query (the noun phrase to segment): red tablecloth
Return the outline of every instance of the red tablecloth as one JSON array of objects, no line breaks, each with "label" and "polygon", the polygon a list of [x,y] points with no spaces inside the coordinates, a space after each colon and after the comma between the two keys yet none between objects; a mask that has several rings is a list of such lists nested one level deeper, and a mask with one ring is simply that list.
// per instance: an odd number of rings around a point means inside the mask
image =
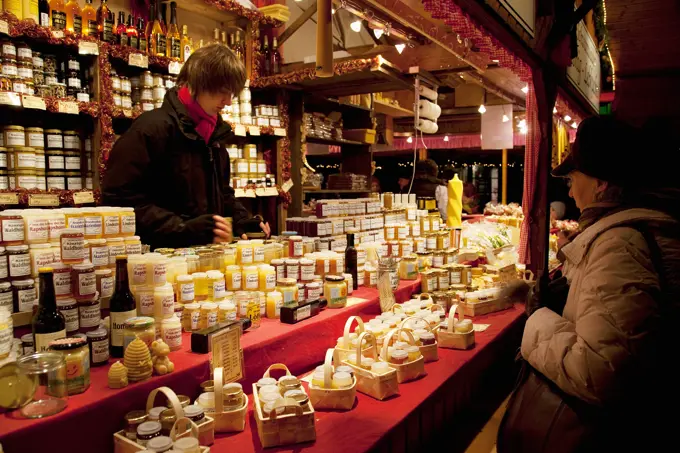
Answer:
[{"label": "red tablecloth", "polygon": [[[20,419],[17,411],[0,415],[0,442],[6,452],[43,451],[48,445],[51,453],[74,452],[74,445],[83,446],[76,451],[104,453],[113,450],[112,433],[121,428],[123,417],[128,411],[142,408],[150,391],[160,386],[168,386],[177,393],[196,397],[199,391],[199,384],[210,378],[208,355],[190,353],[190,334],[183,334],[183,350],[171,353],[170,358],[175,363],[175,372],[164,376],[158,376],[144,382],[133,384],[122,390],[109,389],[107,385],[108,366],[93,368],[91,372],[91,388],[82,394],[69,397],[67,409],[57,415],[40,420],[30,420]],[[292,373],[299,374],[312,368],[322,362],[327,348],[334,347],[336,340],[341,334],[348,315],[358,315],[369,318],[380,313],[377,289],[363,288],[354,292],[351,296],[367,300],[339,310],[325,309],[317,316],[294,325],[283,324],[276,320],[264,319],[260,328],[242,335],[246,377],[243,384],[246,389],[255,381],[259,379],[270,364],[279,362],[286,363]],[[419,289],[419,282],[402,282],[395,295],[398,302],[403,302]],[[77,433],[75,438],[64,439],[65,433]]]}]

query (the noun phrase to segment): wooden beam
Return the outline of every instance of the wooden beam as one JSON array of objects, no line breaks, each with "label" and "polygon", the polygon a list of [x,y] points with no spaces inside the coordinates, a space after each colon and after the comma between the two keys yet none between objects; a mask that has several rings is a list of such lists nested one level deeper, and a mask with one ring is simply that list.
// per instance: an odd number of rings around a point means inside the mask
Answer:
[{"label": "wooden beam", "polygon": [[333,21],[335,24],[338,30],[343,47],[346,47],[346,40],[344,26],[343,24],[341,15],[339,14],[337,10],[336,9],[336,14],[333,14]]},{"label": "wooden beam", "polygon": [[317,3],[315,2],[307,8],[290,26],[286,28],[284,32],[279,36],[278,41],[278,45],[280,46],[296,32],[308,20],[316,13],[317,9]]}]

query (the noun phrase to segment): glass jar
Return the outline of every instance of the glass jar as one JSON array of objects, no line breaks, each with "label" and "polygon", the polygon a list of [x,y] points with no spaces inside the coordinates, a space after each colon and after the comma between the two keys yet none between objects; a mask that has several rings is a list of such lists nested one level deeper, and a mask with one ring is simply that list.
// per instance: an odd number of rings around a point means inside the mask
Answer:
[{"label": "glass jar", "polygon": [[38,269],[50,265],[54,262],[54,254],[49,243],[43,243],[39,244],[31,244],[29,250],[31,258],[31,275],[36,278],[38,277]]},{"label": "glass jar", "polygon": [[88,389],[90,385],[90,370],[89,349],[88,344],[86,339],[81,337],[69,337],[55,340],[50,343],[50,350],[61,353],[64,357],[66,364],[66,389],[68,395],[72,395],[82,393]]},{"label": "glass jar", "polygon": [[88,342],[90,353],[90,366],[101,366],[107,364],[110,356],[109,351],[109,338],[108,331],[102,327],[95,330],[87,332],[86,335]]},{"label": "glass jar", "polygon": [[57,129],[45,129],[46,141],[46,149],[50,150],[53,149],[63,150],[64,146],[62,131]]},{"label": "glass jar", "polygon": [[60,412],[66,408],[67,402],[67,381],[66,362],[63,355],[58,352],[50,351],[21,356],[17,360],[17,365],[22,375],[27,377],[29,382],[35,385],[34,391],[26,398],[21,400],[22,404],[20,414],[27,418],[43,418]]},{"label": "glass jar", "polygon": [[[123,238],[118,238],[112,237],[106,239],[109,252],[109,267],[115,270],[115,261],[117,256],[125,255],[125,246]],[[155,278],[153,273],[149,273],[149,278]],[[165,281],[163,273],[163,282]],[[159,282],[161,279],[159,276]]]},{"label": "glass jar", "polygon": [[344,277],[336,275],[327,275],[325,279],[324,288],[324,296],[326,299],[328,304],[328,308],[344,308],[347,302],[347,284]]},{"label": "glass jar", "polygon": [[115,284],[112,269],[95,269],[96,285],[96,289],[102,301],[108,301],[113,294]]},{"label": "glass jar", "polygon": [[130,318],[125,321],[124,326],[123,339],[124,337],[124,349],[134,340],[138,338],[144,342],[150,350],[152,342],[156,339],[156,330],[154,322],[154,318],[150,317],[140,316]]},{"label": "glass jar", "polygon": [[183,310],[181,319],[183,330],[186,332],[191,332],[198,329],[200,316],[200,303],[186,303]]},{"label": "glass jar", "polygon": [[200,308],[200,315],[198,325],[198,329],[203,329],[214,326],[217,322],[218,312],[217,304],[210,302],[204,302]]},{"label": "glass jar", "polygon": [[66,264],[78,264],[83,262],[84,258],[84,234],[80,231],[71,228],[63,229],[60,235],[60,251],[61,261]]},{"label": "glass jar", "polygon": [[79,316],[80,332],[85,333],[97,329],[101,322],[101,309],[100,300],[97,293],[89,299],[84,299],[78,302],[79,306]]},{"label": "glass jar", "polygon": [[208,278],[209,292],[208,297],[214,301],[218,302],[224,299],[226,292],[225,281],[225,277],[223,273],[219,271],[208,271],[206,274]]},{"label": "glass jar", "polygon": [[37,293],[34,279],[26,279],[24,280],[15,280],[11,282],[13,294],[14,308],[14,312],[32,312],[34,304],[37,304]]},{"label": "glass jar", "polygon": [[169,346],[171,351],[175,351],[181,349],[182,343],[182,325],[180,319],[174,314],[161,322],[161,337],[165,343]]},{"label": "glass jar", "polygon": [[224,322],[235,321],[237,317],[235,304],[230,302],[223,302],[218,305],[218,322],[222,323]]},{"label": "glass jar", "polygon": [[149,441],[154,438],[161,436],[161,431],[162,427],[159,421],[147,421],[140,424],[137,428],[136,439],[136,443],[144,447],[146,447]]},{"label": "glass jar", "polygon": [[25,129],[21,126],[9,125],[3,127],[4,145],[6,147],[25,147],[26,145]]},{"label": "glass jar", "polygon": [[15,246],[6,246],[6,252],[8,259],[8,271],[10,279],[28,276],[31,274],[31,262],[29,250],[29,245],[17,245]]},{"label": "glass jar", "polygon": [[242,265],[251,264],[253,263],[253,249],[250,241],[244,240],[238,240],[237,243],[237,263]]},{"label": "glass jar", "polygon": [[167,283],[154,287],[154,317],[158,320],[172,317],[174,314],[174,291],[171,284]]},{"label": "glass jar", "polygon": [[380,262],[378,268],[378,282],[380,282],[381,278],[388,278],[389,280],[392,291],[396,291],[398,287],[399,283],[399,276],[397,266],[397,260],[391,259],[385,259]]},{"label": "glass jar", "polygon": [[54,281],[55,291],[57,298],[67,297],[71,297],[71,266],[58,262],[50,266],[53,270]]},{"label": "glass jar", "polygon": [[297,283],[296,279],[290,278],[277,279],[277,285],[276,290],[282,294],[283,305],[296,304],[298,299],[298,290]]},{"label": "glass jar", "polygon": [[48,191],[52,189],[65,190],[66,188],[66,176],[65,172],[61,171],[51,171],[47,173],[46,183]]},{"label": "glass jar", "polygon": [[399,276],[401,280],[416,280],[418,276],[417,261],[417,255],[408,255],[403,257],[399,264]]},{"label": "glass jar", "polygon": [[273,266],[269,265],[260,265],[259,268],[259,290],[266,292],[274,291],[276,288],[276,270]]}]

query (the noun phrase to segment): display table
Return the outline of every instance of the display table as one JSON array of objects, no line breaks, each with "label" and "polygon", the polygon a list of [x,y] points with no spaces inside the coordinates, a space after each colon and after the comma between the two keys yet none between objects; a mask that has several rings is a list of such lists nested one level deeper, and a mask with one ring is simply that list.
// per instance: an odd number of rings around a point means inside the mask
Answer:
[{"label": "display table", "polygon": [[[190,334],[184,334],[182,350],[169,354],[175,365],[175,371],[165,376],[155,376],[149,380],[131,385],[121,390],[109,389],[107,385],[108,365],[91,369],[91,386],[85,393],[69,397],[67,409],[57,415],[40,420],[19,419],[18,411],[0,414],[0,442],[6,452],[42,451],[49,445],[50,453],[73,452],[75,444],[79,446],[78,451],[103,453],[113,450],[112,433],[121,428],[124,414],[131,410],[143,408],[147,397],[152,389],[166,385],[178,393],[194,397],[198,395],[200,383],[211,378],[207,355],[190,353]],[[244,334],[241,342],[244,353],[245,370],[244,389],[248,389],[253,381],[257,381],[271,363],[281,362],[287,364],[293,374],[300,374],[321,363],[327,348],[334,347],[337,338],[341,336],[346,319],[352,315],[359,315],[368,319],[380,313],[377,289],[363,288],[353,293],[347,307],[340,309],[326,309],[315,317],[293,325],[283,324],[276,320],[263,319],[260,328]],[[420,281],[408,281],[401,283],[394,296],[399,303],[408,300],[413,293],[419,291]]]}]

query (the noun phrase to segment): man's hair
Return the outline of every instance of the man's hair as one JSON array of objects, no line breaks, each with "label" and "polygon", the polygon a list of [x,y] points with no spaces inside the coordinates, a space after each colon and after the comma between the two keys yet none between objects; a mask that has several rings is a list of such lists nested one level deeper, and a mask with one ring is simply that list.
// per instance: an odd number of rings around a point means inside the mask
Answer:
[{"label": "man's hair", "polygon": [[431,159],[424,159],[426,160],[421,160],[416,163],[416,174],[423,174],[436,177],[438,174],[438,167],[435,161]]},{"label": "man's hair", "polygon": [[216,93],[227,90],[236,96],[244,88],[246,80],[246,71],[244,65],[234,53],[226,46],[219,44],[211,44],[195,51],[184,64],[177,78],[178,85],[188,87],[193,96],[199,93]]}]

